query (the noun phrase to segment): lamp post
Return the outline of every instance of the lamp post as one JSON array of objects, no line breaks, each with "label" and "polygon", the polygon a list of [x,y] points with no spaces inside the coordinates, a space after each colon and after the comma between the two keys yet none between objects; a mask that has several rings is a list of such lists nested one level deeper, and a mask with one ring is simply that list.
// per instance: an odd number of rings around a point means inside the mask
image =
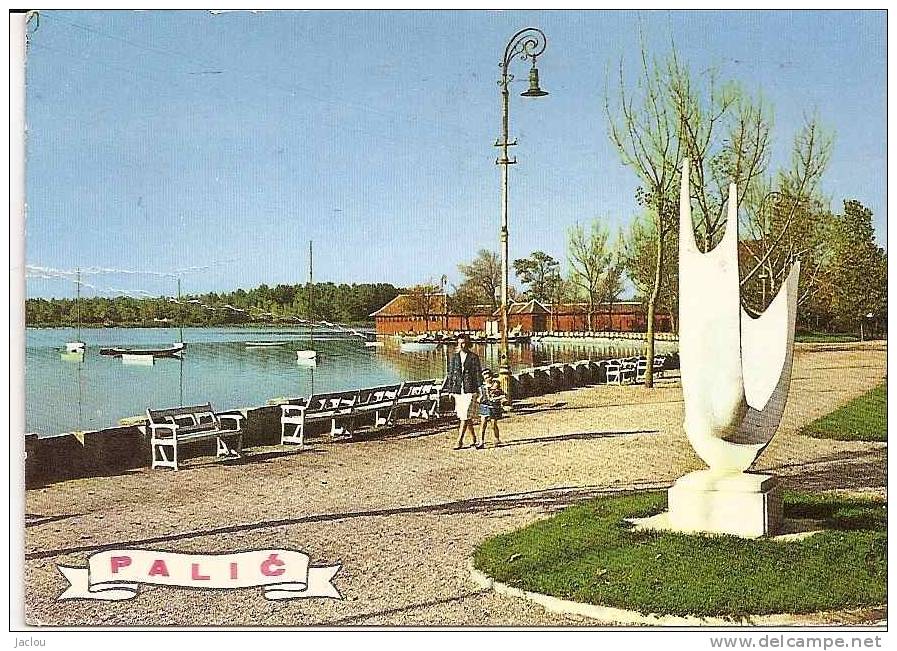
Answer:
[{"label": "lamp post", "polygon": [[543,31],[529,26],[513,35],[506,46],[501,64],[501,78],[498,83],[500,88],[502,107],[502,123],[501,138],[495,142],[495,146],[500,148],[501,156],[495,161],[501,168],[501,225],[500,236],[502,263],[501,294],[501,333],[499,363],[499,380],[505,393],[510,396],[510,368],[508,342],[508,292],[509,272],[508,239],[508,167],[516,163],[516,159],[509,158],[509,147],[517,145],[517,141],[509,142],[509,85],[514,76],[509,73],[509,67],[513,59],[517,57],[524,61],[531,58],[532,64],[529,74],[529,88],[520,95],[527,97],[542,97],[548,94],[539,87],[539,75],[535,60],[544,51],[547,41]]}]

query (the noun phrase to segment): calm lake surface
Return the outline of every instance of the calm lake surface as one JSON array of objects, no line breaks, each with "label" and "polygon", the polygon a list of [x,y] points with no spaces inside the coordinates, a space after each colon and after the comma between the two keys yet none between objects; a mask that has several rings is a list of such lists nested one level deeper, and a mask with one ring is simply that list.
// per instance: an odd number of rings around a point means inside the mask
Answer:
[{"label": "calm lake surface", "polygon": [[[26,333],[26,431],[48,436],[74,431],[98,429],[116,425],[121,418],[143,414],[148,407],[161,408],[210,402],[216,410],[264,405],[269,398],[306,395],[314,391],[342,390],[409,380],[443,377],[451,348],[444,346],[427,353],[402,353],[390,338],[383,347],[366,347],[362,340],[339,331],[314,333],[314,347],[320,358],[316,367],[301,366],[296,360],[295,350],[311,348],[309,331],[303,328],[183,328],[187,349],[182,359],[158,358],[153,366],[125,366],[119,358],[98,355],[100,347],[162,347],[180,341],[177,328],[125,329],[83,329],[81,339],[88,345],[83,364],[60,359],[65,342],[77,339],[73,328],[27,328]],[[514,369],[545,363],[607,358],[641,353],[639,342],[607,340],[589,344],[547,343],[512,347],[511,356]],[[474,346],[484,365],[497,369],[498,346]],[[246,347],[248,341],[285,342],[282,346],[263,348]],[[675,351],[677,345],[658,341],[658,354]]]}]

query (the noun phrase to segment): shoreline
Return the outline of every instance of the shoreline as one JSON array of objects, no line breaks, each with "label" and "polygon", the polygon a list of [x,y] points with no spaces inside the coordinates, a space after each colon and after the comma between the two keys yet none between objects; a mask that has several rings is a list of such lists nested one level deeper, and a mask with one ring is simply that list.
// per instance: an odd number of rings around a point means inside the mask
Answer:
[{"label": "shoreline", "polygon": [[[73,431],[47,436],[31,433],[25,433],[26,459],[26,486],[62,480],[104,475],[112,471],[131,470],[149,467],[151,455],[147,438],[145,414],[119,418],[118,424],[93,430]],[[570,389],[607,384],[601,364],[588,360],[579,360],[518,369],[511,377],[512,386],[518,400]],[[218,414],[239,414],[244,418],[245,447],[272,444],[275,440],[270,434],[278,429],[279,405],[288,398],[269,398],[264,405],[248,406],[220,410]],[[453,415],[450,396],[440,392],[438,400],[441,414],[434,422],[443,426]],[[357,437],[376,436],[383,434],[380,429],[360,430]],[[348,391],[366,391],[375,387],[358,387]],[[324,423],[317,423],[312,428],[322,428]],[[79,444],[80,448],[72,443],[72,438]]]},{"label": "shoreline", "polygon": [[[179,324],[175,323],[119,324],[110,325],[96,324],[81,324],[81,330],[122,329],[176,329],[181,327],[185,328],[202,329],[229,328],[285,328],[310,329],[308,325],[294,322],[255,322],[251,323],[233,323],[214,325]],[[46,330],[75,330],[77,326],[67,325],[26,324],[25,329]],[[357,328],[373,329],[376,325],[372,321],[365,321],[363,322],[341,322],[336,325]],[[316,329],[329,327],[315,325]]]},{"label": "shoreline", "polygon": [[[452,451],[456,428],[451,422],[419,430],[405,429],[348,443],[312,439],[304,451],[276,446],[259,447],[239,463],[219,462],[207,457],[187,460],[179,472],[142,469],[52,483],[26,491],[25,568],[25,610],[28,623],[49,626],[144,626],[148,625],[311,626],[403,625],[480,626],[589,626],[589,619],[546,612],[541,606],[478,589],[470,581],[467,560],[480,541],[544,518],[565,506],[605,494],[661,487],[702,466],[682,431],[682,390],[676,378],[666,378],[649,392],[640,386],[599,385],[527,398],[501,422],[503,446]],[[70,602],[61,610],[56,599],[66,586],[56,564],[81,565],[97,549],[143,547],[195,553],[226,553],[241,549],[291,548],[307,551],[315,564],[342,563],[336,583],[345,599],[269,603],[253,590],[198,592],[158,586],[127,602]],[[815,439],[799,434],[800,428],[877,385],[887,372],[885,347],[855,348],[835,350],[796,349],[791,392],[781,427],[754,467],[778,475],[788,487],[824,492],[839,491],[886,496],[887,444]]]}]

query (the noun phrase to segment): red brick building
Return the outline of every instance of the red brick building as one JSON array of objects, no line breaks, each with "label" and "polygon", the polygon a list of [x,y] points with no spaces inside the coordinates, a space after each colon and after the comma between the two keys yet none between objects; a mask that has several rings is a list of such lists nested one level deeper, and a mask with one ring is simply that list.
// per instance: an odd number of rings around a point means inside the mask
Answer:
[{"label": "red brick building", "polygon": [[[551,323],[550,329],[556,331],[579,331],[642,332],[646,331],[647,320],[644,305],[637,301],[622,301],[614,303],[597,305],[593,312],[590,327],[588,303],[567,303],[552,306]],[[655,316],[655,331],[666,332],[672,330],[669,314],[658,312]]]},{"label": "red brick building", "polygon": [[[569,303],[546,306],[534,300],[517,302],[509,306],[509,328],[519,327],[525,333],[553,331],[644,331],[646,322],[644,306],[637,301],[625,301],[599,305],[592,315],[592,327],[589,328],[588,304],[584,303]],[[449,310],[447,297],[443,294],[434,294],[427,296],[401,294],[369,316],[375,318],[377,334],[420,333],[441,331],[488,331],[488,322],[500,322],[501,316],[500,310],[488,305],[477,306],[467,316],[454,313]],[[670,320],[667,314],[656,314],[655,325],[657,331],[670,331]]]}]

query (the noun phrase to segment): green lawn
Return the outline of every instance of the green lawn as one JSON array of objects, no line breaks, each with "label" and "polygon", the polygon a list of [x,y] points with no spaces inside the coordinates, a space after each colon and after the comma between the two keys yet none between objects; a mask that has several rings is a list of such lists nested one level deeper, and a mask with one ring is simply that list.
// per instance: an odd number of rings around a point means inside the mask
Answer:
[{"label": "green lawn", "polygon": [[804,332],[797,332],[795,335],[795,341],[809,343],[841,343],[859,341],[859,337],[857,335],[846,333]]},{"label": "green lawn", "polygon": [[887,397],[886,382],[874,389],[827,415],[804,427],[802,433],[812,437],[845,440],[874,441],[887,441]]},{"label": "green lawn", "polygon": [[784,543],[765,540],[748,540],[730,536],[696,536],[663,532],[634,532],[624,518],[649,516],[666,509],[665,493],[651,492],[595,500],[569,508],[552,517],[511,533],[491,538],[477,548],[474,558],[475,567],[497,580],[516,587],[571,600],[658,614],[735,617],[752,614],[800,613],[878,605],[886,603],[887,562],[886,504],[879,501],[827,496],[785,493],[785,516],[822,519],[829,530],[801,541]]}]

